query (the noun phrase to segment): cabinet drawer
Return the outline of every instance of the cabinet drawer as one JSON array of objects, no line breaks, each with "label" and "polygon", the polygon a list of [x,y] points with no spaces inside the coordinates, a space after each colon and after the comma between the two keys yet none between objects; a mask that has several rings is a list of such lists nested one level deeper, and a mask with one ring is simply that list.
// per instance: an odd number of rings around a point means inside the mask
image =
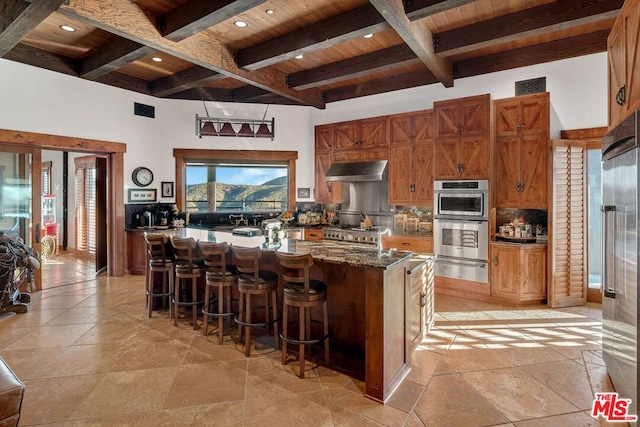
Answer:
[{"label": "cabinet drawer", "polygon": [[399,250],[417,252],[424,252],[433,253],[433,237],[427,237],[397,236],[386,236],[382,236],[382,246],[386,249],[394,248]]},{"label": "cabinet drawer", "polygon": [[317,229],[305,228],[304,233],[304,240],[311,241],[321,241],[323,238],[323,232],[321,229]]}]

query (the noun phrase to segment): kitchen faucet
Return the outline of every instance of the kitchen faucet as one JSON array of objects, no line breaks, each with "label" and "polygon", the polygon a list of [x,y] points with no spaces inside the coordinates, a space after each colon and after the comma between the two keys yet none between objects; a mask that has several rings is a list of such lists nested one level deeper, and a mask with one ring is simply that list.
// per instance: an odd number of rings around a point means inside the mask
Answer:
[{"label": "kitchen faucet", "polygon": [[234,222],[236,226],[243,225],[247,226],[248,224],[248,219],[243,217],[245,216],[242,214],[236,215],[238,214],[230,214],[229,217],[230,220],[235,220]]}]

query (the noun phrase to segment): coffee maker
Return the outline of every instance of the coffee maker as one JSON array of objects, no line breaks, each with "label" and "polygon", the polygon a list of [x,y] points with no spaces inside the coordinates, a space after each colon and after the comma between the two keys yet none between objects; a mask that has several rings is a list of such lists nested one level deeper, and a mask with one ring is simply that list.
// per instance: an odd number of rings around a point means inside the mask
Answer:
[{"label": "coffee maker", "polygon": [[262,225],[266,239],[265,246],[270,247],[276,247],[280,245],[281,234],[282,228],[282,221],[274,218],[272,219],[263,220]]}]

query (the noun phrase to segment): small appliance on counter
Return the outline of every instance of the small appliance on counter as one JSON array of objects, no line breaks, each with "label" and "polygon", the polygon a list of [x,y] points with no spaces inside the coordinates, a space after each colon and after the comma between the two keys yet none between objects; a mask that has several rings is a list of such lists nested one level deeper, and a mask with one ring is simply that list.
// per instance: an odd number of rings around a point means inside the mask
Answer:
[{"label": "small appliance on counter", "polygon": [[239,228],[234,228],[232,231],[232,235],[242,236],[249,237],[259,236],[262,234],[261,230],[257,228],[247,227],[237,227]]},{"label": "small appliance on counter", "polygon": [[262,226],[265,232],[266,240],[265,245],[269,247],[278,246],[280,242],[282,227],[282,221],[278,219],[267,219],[262,222]]}]

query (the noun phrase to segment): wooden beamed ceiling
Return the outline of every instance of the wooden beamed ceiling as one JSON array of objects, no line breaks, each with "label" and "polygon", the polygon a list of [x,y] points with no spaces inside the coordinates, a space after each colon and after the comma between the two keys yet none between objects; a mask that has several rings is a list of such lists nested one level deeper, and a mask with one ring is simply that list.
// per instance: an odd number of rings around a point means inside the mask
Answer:
[{"label": "wooden beamed ceiling", "polygon": [[[306,105],[324,109],[326,103],[435,83],[449,87],[455,85],[455,79],[605,51],[608,34],[624,0],[533,0],[516,8],[512,3],[501,10],[490,0],[333,0],[307,2],[300,0],[231,0],[221,1],[193,0],[37,0],[0,0],[0,56],[7,59],[158,97],[236,102]],[[82,26],[83,33],[67,41],[57,24],[67,19]],[[254,31],[244,35],[232,25],[236,19],[248,20]],[[162,54],[169,69],[151,63],[149,57]],[[363,35],[375,34],[367,43]],[[264,14],[265,9],[275,10],[273,15]],[[304,60],[293,59],[303,54]]]}]

